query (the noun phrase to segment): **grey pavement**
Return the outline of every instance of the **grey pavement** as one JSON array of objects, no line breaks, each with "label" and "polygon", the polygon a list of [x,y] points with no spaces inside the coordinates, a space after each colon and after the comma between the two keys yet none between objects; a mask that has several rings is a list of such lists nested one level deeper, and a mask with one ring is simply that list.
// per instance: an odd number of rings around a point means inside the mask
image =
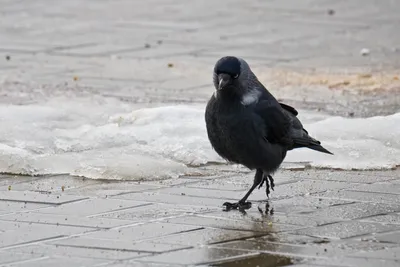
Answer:
[{"label": "grey pavement", "polygon": [[[151,0],[147,1],[115,0],[56,1],[42,0],[30,1],[0,0],[0,102],[13,104],[40,103],[59,95],[74,97],[98,95],[142,106],[182,103],[204,103],[212,93],[211,72],[214,63],[219,57],[230,54],[245,58],[263,82],[277,97],[297,106],[320,109],[333,113],[355,116],[392,113],[399,106],[400,74],[400,4],[394,0],[341,0],[263,1]],[[251,197],[254,206],[244,214],[239,212],[222,212],[221,203],[240,198],[252,182],[252,174],[236,172],[225,166],[220,168],[215,176],[183,177],[163,181],[117,182],[87,179],[61,175],[35,177],[4,175],[0,177],[0,266],[211,266],[388,266],[400,266],[400,171],[339,171],[300,169],[296,171],[280,171],[275,177],[276,187],[267,205],[264,190],[258,190]]]},{"label": "grey pavement", "polygon": [[224,201],[238,199],[251,184],[252,175],[248,173],[234,173],[221,170],[219,175],[211,177],[188,177],[159,181],[125,182],[110,182],[63,176],[50,176],[30,178],[4,175],[0,181],[0,266],[116,266],[290,266],[398,266],[400,254],[400,170],[366,172],[309,170],[281,171],[275,176],[276,188],[267,205],[264,189],[258,190],[250,197],[254,207],[244,213],[238,211],[224,212],[221,205]]}]

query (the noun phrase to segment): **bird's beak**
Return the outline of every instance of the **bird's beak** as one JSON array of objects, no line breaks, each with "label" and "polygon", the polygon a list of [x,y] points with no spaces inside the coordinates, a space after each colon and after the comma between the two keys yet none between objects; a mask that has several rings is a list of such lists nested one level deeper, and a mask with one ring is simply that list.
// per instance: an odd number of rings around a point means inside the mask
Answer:
[{"label": "bird's beak", "polygon": [[226,74],[223,73],[218,75],[219,84],[218,86],[218,90],[221,90],[227,86],[231,81],[231,76],[227,74]]}]

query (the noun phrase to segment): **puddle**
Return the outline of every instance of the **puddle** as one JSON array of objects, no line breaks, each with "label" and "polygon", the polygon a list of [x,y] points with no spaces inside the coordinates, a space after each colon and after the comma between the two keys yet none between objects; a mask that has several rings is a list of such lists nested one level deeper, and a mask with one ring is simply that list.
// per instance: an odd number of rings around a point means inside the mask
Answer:
[{"label": "puddle", "polygon": [[221,267],[243,267],[247,266],[251,267],[255,266],[262,267],[270,267],[289,266],[294,264],[294,259],[287,257],[279,255],[275,255],[263,253],[258,255],[246,258],[239,259],[232,261],[216,264],[210,266]]}]

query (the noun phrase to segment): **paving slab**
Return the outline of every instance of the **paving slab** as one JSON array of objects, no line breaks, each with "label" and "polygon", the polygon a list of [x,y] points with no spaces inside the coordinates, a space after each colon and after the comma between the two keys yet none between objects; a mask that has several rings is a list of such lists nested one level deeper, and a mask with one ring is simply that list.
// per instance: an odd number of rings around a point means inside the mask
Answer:
[{"label": "paving slab", "polygon": [[134,207],[139,207],[147,204],[146,202],[140,201],[119,200],[115,199],[109,199],[95,198],[93,199],[86,199],[78,203],[70,203],[57,207],[53,207],[45,209],[41,209],[38,213],[44,213],[66,215],[72,215],[87,216],[96,215],[123,210]]},{"label": "paving slab", "polygon": [[350,202],[358,201],[363,202],[384,203],[391,204],[395,204],[400,203],[400,195],[396,194],[371,192],[359,191],[342,190],[340,191],[334,191],[322,193],[318,193],[313,196],[318,197],[324,200],[328,199],[333,200],[340,200]]},{"label": "paving slab", "polygon": [[241,230],[255,232],[263,234],[267,234],[273,232],[278,232],[291,230],[303,228],[302,226],[279,223],[273,223],[267,220],[263,221],[256,221],[228,219],[219,217],[203,216],[192,215],[190,216],[186,216],[169,219],[164,220],[167,222],[188,225],[196,225],[204,227],[211,227],[220,229],[237,230]]},{"label": "paving slab", "polygon": [[[212,208],[221,207],[223,202],[219,199],[208,198],[204,197],[194,197],[182,195],[176,195],[166,194],[150,191],[152,192],[136,193],[132,193],[116,196],[112,199],[119,199],[141,201],[146,201],[154,203],[158,203],[195,206],[207,208]],[[234,199],[226,199],[229,200],[236,200]]]},{"label": "paving slab", "polygon": [[18,255],[20,255],[22,260],[28,256],[32,257],[45,257],[49,255],[60,257],[67,257],[72,258],[76,257],[81,258],[100,259],[113,260],[125,260],[145,256],[150,254],[129,251],[117,250],[103,249],[60,246],[48,244],[44,244],[40,243],[40,244],[21,246],[4,250],[4,253],[7,253],[11,255],[17,255],[13,258],[17,258]]},{"label": "paving slab", "polygon": [[146,257],[140,259],[141,262],[156,263],[178,264],[189,265],[194,264],[198,264],[222,261],[231,261],[236,258],[240,258],[252,256],[257,255],[257,253],[237,250],[222,249],[210,248],[197,248],[167,253]]},{"label": "paving slab", "polygon": [[27,176],[23,177],[15,175],[2,175],[2,179],[0,181],[0,188],[7,187],[7,189],[10,185],[12,187],[17,184],[27,182],[31,182],[37,179],[40,179],[40,177],[29,177]]},{"label": "paving slab", "polygon": [[[310,245],[314,244],[318,245],[321,244],[325,244],[331,242],[330,240],[324,238],[320,238],[302,235],[293,234],[291,233],[283,232],[281,233],[271,233],[267,235],[260,237],[256,238],[262,240],[263,239],[265,243],[280,243],[287,244],[300,245],[304,245],[308,244]],[[246,239],[249,240],[253,240],[251,239]]]},{"label": "paving slab", "polygon": [[267,243],[263,240],[253,239],[255,240],[244,240],[226,243],[219,245],[215,246],[221,248],[235,249],[249,251],[277,254],[295,257],[299,257],[324,258],[328,258],[341,255],[350,253],[343,250],[337,249],[328,249],[327,246],[320,246],[316,247],[310,246],[294,245],[271,243]]},{"label": "paving slab", "polygon": [[377,183],[365,185],[360,185],[352,188],[353,191],[372,192],[377,193],[400,194],[400,186],[399,184],[395,184],[388,182],[384,183]]},{"label": "paving slab", "polygon": [[379,172],[379,173],[372,171],[363,172],[345,171],[323,173],[313,170],[306,170],[308,171],[298,172],[297,177],[317,180],[340,181],[344,182],[361,183],[371,183],[382,182],[392,180],[397,177],[392,174],[397,172]]},{"label": "paving slab", "polygon": [[161,220],[165,218],[181,216],[189,214],[198,213],[202,213],[217,210],[213,207],[207,207],[184,205],[176,205],[160,203],[154,203],[156,204],[147,205],[124,210],[112,212],[105,214],[96,216],[96,217],[107,218],[112,218],[125,220],[129,220],[136,223],[144,222],[155,221]]},{"label": "paving slab", "polygon": [[307,216],[309,215],[292,214],[288,215],[279,211],[277,212],[272,212],[271,205],[267,206],[260,204],[257,208],[257,210],[250,210],[243,214],[242,213],[224,212],[212,212],[204,214],[199,216],[203,217],[212,218],[217,218],[241,222],[254,222],[271,225],[275,226],[280,225],[305,226],[306,227],[323,225],[328,224],[335,222],[342,221],[338,218],[327,217]]},{"label": "paving slab", "polygon": [[[311,195],[305,196],[293,196],[286,198],[280,199],[276,199],[269,201],[270,207],[271,209],[274,208],[274,210],[281,213],[292,214],[305,213],[314,211],[320,209],[326,208],[332,206],[343,205],[355,202],[351,200],[345,200],[334,198],[321,198],[317,196],[321,193]],[[324,192],[320,194],[325,194]],[[328,192],[325,193],[328,194]]]},{"label": "paving slab", "polygon": [[30,254],[16,253],[7,251],[5,252],[1,251],[3,252],[0,252],[0,264],[2,265],[6,264],[10,264],[21,261],[25,261],[30,260],[37,259],[41,258],[41,256]]},{"label": "paving slab", "polygon": [[389,214],[379,215],[366,218],[363,218],[362,221],[377,222],[387,224],[400,224],[400,213],[391,213]]},{"label": "paving slab", "polygon": [[13,263],[11,266],[36,267],[54,267],[52,266],[68,267],[72,266],[81,267],[96,266],[108,263],[109,261],[101,259],[94,259],[82,258],[74,257],[76,258],[60,257],[41,257],[43,258],[26,261]]},{"label": "paving slab", "polygon": [[366,258],[385,259],[396,260],[400,260],[400,247],[392,247],[390,248],[386,248],[384,249],[371,252],[371,251],[366,252],[364,251],[358,252],[352,255],[354,257]]},{"label": "paving slab", "polygon": [[81,248],[98,249],[119,250],[135,252],[154,253],[159,253],[166,252],[183,249],[187,248],[192,246],[185,245],[173,244],[158,243],[150,242],[141,242],[135,243],[130,241],[122,240],[105,239],[91,238],[82,236],[78,237],[75,237],[53,241],[46,242],[52,245],[70,247]]},{"label": "paving slab", "polygon": [[166,188],[158,190],[155,191],[155,193],[167,194],[181,196],[195,197],[215,199],[219,199],[220,203],[222,200],[220,199],[239,199],[244,196],[242,191],[236,192],[238,191],[230,191],[217,189],[211,190],[213,189],[204,189],[184,187],[169,187],[171,188]]},{"label": "paving slab", "polygon": [[140,184],[142,185],[146,185],[162,187],[166,187],[183,185],[187,186],[201,181],[202,179],[206,180],[210,179],[210,178],[206,176],[198,178],[197,179],[193,177],[191,178],[183,176],[181,177],[169,179],[148,181],[141,181]]},{"label": "paving slab", "polygon": [[[129,267],[133,266],[142,267],[181,267],[186,265],[176,264],[158,263],[151,263],[151,264],[143,262],[131,261],[119,261],[105,265],[108,267]],[[185,266],[189,266],[191,265],[187,265]]]},{"label": "paving slab", "polygon": [[290,183],[281,185],[276,187],[273,193],[272,198],[279,198],[290,197],[300,195],[306,195],[314,193],[319,193],[337,189],[340,189],[353,187],[353,184],[349,183],[332,181],[325,181],[322,183],[315,180],[304,180],[293,183]]},{"label": "paving slab", "polygon": [[318,264],[324,266],[345,266],[349,267],[349,266],[353,267],[361,266],[370,267],[381,266],[394,267],[399,266],[400,262],[396,260],[386,259],[361,258],[351,257],[341,257],[337,258],[325,259],[320,259],[313,261],[308,261],[312,264]]},{"label": "paving slab", "polygon": [[107,182],[103,183],[98,183],[94,185],[90,185],[82,187],[68,189],[67,194],[76,194],[86,196],[106,198],[107,197],[134,192],[142,192],[150,190],[154,190],[160,188],[160,186],[151,185],[143,184],[136,182],[130,182],[110,183]]},{"label": "paving slab", "polygon": [[46,240],[54,239],[77,234],[82,234],[88,232],[93,231],[93,228],[78,227],[55,225],[48,225],[28,223],[13,222],[0,222],[0,225],[4,226],[7,223],[10,230],[0,233],[0,246],[1,248],[13,246]]},{"label": "paving slab", "polygon": [[1,212],[8,213],[17,212],[21,212],[37,210],[48,207],[52,206],[54,204],[44,204],[28,202],[10,201],[1,200],[0,203],[0,208]]},{"label": "paving slab", "polygon": [[[268,240],[264,237],[251,239],[234,241],[221,244],[213,245],[215,247],[235,249],[260,252],[304,258],[330,258],[344,256],[354,256],[354,254],[360,255],[360,257],[369,253],[373,254],[376,252],[386,250],[390,251],[392,250],[396,251],[396,247],[393,245],[387,245],[375,242],[365,242],[356,240],[344,242],[342,241],[334,241],[321,243],[317,244],[319,240],[310,240],[301,244],[297,244],[289,243],[285,240],[279,240],[279,238],[274,241],[265,242]],[[364,250],[364,253],[359,252]]]},{"label": "paving slab", "polygon": [[351,220],[356,219],[389,213],[396,212],[400,211],[400,205],[391,204],[373,203],[353,203],[347,204],[337,206],[333,206],[317,210],[306,214],[312,217],[331,218],[335,218],[345,220]]},{"label": "paving slab", "polygon": [[27,191],[0,191],[0,200],[11,201],[22,202],[44,204],[53,204],[57,205],[67,203],[78,201],[86,199],[86,197],[81,196],[77,196],[62,194],[56,194],[42,193]]},{"label": "paving slab", "polygon": [[364,239],[369,240],[375,240],[379,242],[389,243],[400,244],[400,232],[396,231],[396,232],[385,233],[373,235],[368,235],[364,237]]},{"label": "paving slab", "polygon": [[[11,189],[14,191],[28,191],[60,193],[67,191],[73,188],[77,188],[91,184],[98,184],[98,181],[84,178],[80,178],[72,177],[68,175],[58,175],[52,176],[41,177],[24,182],[21,182],[11,185]],[[0,190],[4,188],[5,190],[5,186],[0,188]]]},{"label": "paving slab", "polygon": [[44,213],[24,212],[25,213],[9,214],[11,215],[0,216],[0,221],[24,222],[41,224],[50,225],[59,225],[72,226],[93,228],[106,229],[131,224],[131,221],[105,218],[91,218],[80,216],[73,215],[69,214],[65,215],[57,214]]},{"label": "paving slab", "polygon": [[236,230],[232,230],[209,228],[205,228],[197,230],[184,233],[180,233],[173,235],[166,236],[153,239],[152,238],[152,242],[158,243],[171,244],[177,244],[187,246],[195,246],[211,244],[220,243],[234,240],[241,239],[249,238],[268,234],[268,232],[261,233],[259,232],[242,231]]},{"label": "paving slab", "polygon": [[85,237],[103,239],[122,240],[129,241],[133,241],[150,240],[156,238],[177,234],[187,233],[193,231],[199,230],[204,228],[201,226],[195,226],[175,224],[173,223],[156,222],[154,223],[148,223],[118,228],[110,231],[100,231],[85,235]]},{"label": "paving slab", "polygon": [[330,224],[321,226],[314,228],[303,229],[295,231],[296,234],[310,235],[310,236],[331,238],[336,239],[342,239],[359,236],[371,233],[387,232],[392,231],[399,229],[398,226],[382,224],[357,221],[347,221]]}]

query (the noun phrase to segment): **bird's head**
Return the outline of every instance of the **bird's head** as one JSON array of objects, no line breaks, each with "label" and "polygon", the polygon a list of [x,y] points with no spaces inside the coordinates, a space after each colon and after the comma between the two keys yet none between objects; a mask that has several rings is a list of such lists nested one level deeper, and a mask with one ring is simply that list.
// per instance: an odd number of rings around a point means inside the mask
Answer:
[{"label": "bird's head", "polygon": [[230,56],[226,56],[218,60],[214,68],[213,80],[216,90],[229,90],[229,88],[233,88],[239,85],[239,79],[241,75],[242,69],[241,64],[241,60],[235,57]]},{"label": "bird's head", "polygon": [[273,97],[257,78],[246,61],[240,58],[231,56],[221,57],[216,63],[213,72],[213,81],[216,91],[213,95],[216,97],[220,95],[233,97],[239,99],[243,105],[248,105],[257,101],[262,94],[268,94]]},{"label": "bird's head", "polygon": [[245,60],[232,56],[226,56],[219,59],[216,63],[214,68],[213,77],[213,81],[215,88],[217,92],[227,92],[231,94],[235,94],[241,96],[250,90],[253,83],[258,81],[256,77],[251,70],[249,66]]}]

